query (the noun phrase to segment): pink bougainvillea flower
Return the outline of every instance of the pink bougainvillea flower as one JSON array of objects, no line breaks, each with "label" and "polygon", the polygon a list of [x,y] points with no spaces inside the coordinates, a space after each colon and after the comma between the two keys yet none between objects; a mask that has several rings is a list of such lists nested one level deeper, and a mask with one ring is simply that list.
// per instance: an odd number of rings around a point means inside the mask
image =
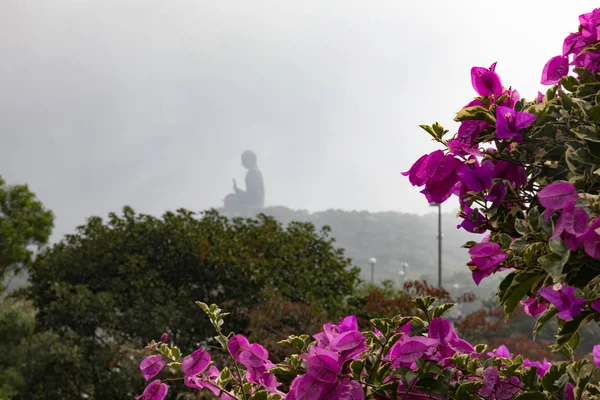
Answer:
[{"label": "pink bougainvillea flower", "polygon": [[393,345],[386,356],[387,359],[392,360],[392,366],[395,367],[402,365],[403,366],[407,366],[414,362],[417,358],[421,358],[427,355],[432,354],[439,342],[436,339],[419,336],[409,337],[404,335],[400,340]]},{"label": "pink bougainvillea flower", "polygon": [[195,351],[184,359],[181,366],[182,372],[186,375],[196,375],[201,373],[207,368],[211,361],[211,356],[204,348],[200,348]]},{"label": "pink bougainvillea flower", "polygon": [[448,148],[451,153],[456,156],[471,156],[469,155],[477,156],[481,156],[481,153],[478,148],[476,144],[472,144],[462,140],[458,139],[453,139],[447,143]]},{"label": "pink bougainvillea flower", "polygon": [[538,301],[537,297],[528,297],[526,301],[521,301],[525,313],[535,318],[546,310],[546,303]]},{"label": "pink bougainvillea flower", "polygon": [[510,358],[510,352],[508,349],[505,345],[502,345],[497,348],[491,352],[488,352],[487,355],[491,357],[506,358]]},{"label": "pink bougainvillea flower", "polygon": [[359,330],[351,330],[342,333],[331,341],[329,345],[330,349],[340,354],[340,362],[344,362],[351,359],[360,359],[360,355],[369,349],[366,345],[366,339]]},{"label": "pink bougainvillea flower", "polygon": [[228,348],[233,357],[237,360],[240,353],[249,347],[249,343],[247,339],[242,335],[236,334],[229,339],[228,344]]},{"label": "pink bougainvillea flower", "polygon": [[592,222],[587,231],[581,238],[584,246],[584,251],[591,257],[597,260],[600,259],[600,234],[597,232],[600,231],[600,217],[595,217]]},{"label": "pink bougainvillea flower", "polygon": [[590,307],[597,312],[600,313],[600,299],[598,299],[591,303]]},{"label": "pink bougainvillea flower", "polygon": [[474,157],[475,162],[464,164],[456,171],[462,183],[466,185],[469,190],[480,192],[489,188],[492,184],[494,173],[494,165],[492,161],[486,160],[480,165]]},{"label": "pink bougainvillea flower", "polygon": [[501,181],[496,181],[491,187],[488,192],[485,196],[486,201],[492,202],[492,206],[498,206],[504,199],[508,190],[507,186]]},{"label": "pink bougainvillea flower", "polygon": [[494,242],[485,242],[483,243],[478,243],[469,249],[469,253],[472,259],[472,265],[473,263],[472,271],[473,279],[478,286],[482,279],[492,274],[496,268],[508,258],[508,253],[503,252],[499,244]]},{"label": "pink bougainvillea flower", "polygon": [[483,373],[483,385],[477,394],[486,398],[492,398],[493,394],[498,383],[500,379],[497,367],[493,366],[494,367],[488,367]]},{"label": "pink bougainvillea flower", "polygon": [[308,374],[319,380],[324,382],[335,383],[338,379],[338,375],[341,371],[341,364],[339,360],[338,354],[330,350],[320,348],[313,346],[310,350],[309,354],[304,354],[300,356],[306,360],[306,370]]},{"label": "pink bougainvillea flower", "polygon": [[546,209],[543,214],[546,221],[553,215],[555,211],[564,209],[566,207],[574,205],[578,198],[578,195],[576,189],[573,184],[563,181],[558,181],[550,184],[541,189],[537,195],[541,205]]},{"label": "pink bougainvillea flower", "polygon": [[559,83],[561,78],[567,75],[569,71],[569,62],[567,57],[563,56],[555,56],[548,61],[544,67],[541,80],[541,84],[546,85],[553,85]]},{"label": "pink bougainvillea flower", "polygon": [[502,84],[499,76],[495,71],[496,63],[493,63],[489,69],[481,67],[473,67],[471,70],[471,75],[472,85],[476,92],[481,96],[490,96],[494,95],[499,96],[502,94],[503,90]]},{"label": "pink bougainvillea flower", "polygon": [[563,56],[567,56],[570,54],[577,54],[581,52],[586,46],[585,42],[584,42],[580,32],[572,33],[565,38],[563,43],[562,52]]},{"label": "pink bougainvillea flower", "polygon": [[149,356],[143,359],[140,365],[140,368],[144,377],[146,381],[154,377],[163,369],[166,364],[161,355],[155,355],[153,356]]},{"label": "pink bougainvillea flower", "polygon": [[201,389],[206,388],[212,391],[215,396],[219,396],[221,390],[218,386],[216,382],[217,378],[221,375],[219,371],[215,366],[211,366],[205,374],[199,375],[188,375],[184,377],[184,384],[191,388],[197,389]]},{"label": "pink bougainvillea flower", "polygon": [[526,172],[523,166],[502,160],[495,161],[494,173],[494,177],[506,180],[511,183],[511,187],[515,188],[525,186],[527,182]]},{"label": "pink bougainvillea flower", "polygon": [[575,288],[564,285],[557,285],[558,288],[551,285],[540,289],[539,294],[557,308],[559,312],[558,317],[566,321],[570,320],[576,317],[580,314],[585,303],[583,299],[575,297]]},{"label": "pink bougainvillea flower", "polygon": [[541,104],[542,103],[544,98],[544,94],[543,94],[539,91],[538,90],[537,99],[536,97],[537,103],[537,104]]},{"label": "pink bougainvillea flower", "polygon": [[518,91],[513,89],[506,89],[502,94],[502,96],[508,96],[502,100],[498,105],[505,106],[510,108],[514,108],[515,104],[520,100],[520,95]]},{"label": "pink bougainvillea flower", "polygon": [[600,345],[595,345],[593,348],[593,354],[594,364],[597,366],[595,367],[600,367]]},{"label": "pink bougainvillea flower", "polygon": [[487,220],[484,215],[480,213],[475,211],[465,204],[459,216],[464,219],[461,223],[457,225],[457,229],[462,228],[469,232],[478,234],[482,234],[487,231],[485,227]]},{"label": "pink bougainvillea flower", "polygon": [[425,170],[426,164],[427,166],[427,161],[431,154],[425,154],[418,159],[411,167],[408,171],[401,173],[405,176],[408,176],[410,183],[414,186],[421,186],[425,184],[427,180],[427,176]]},{"label": "pink bougainvillea flower", "polygon": [[161,335],[160,342],[165,343],[167,342],[169,336],[167,332],[165,332]]},{"label": "pink bougainvillea flower", "polygon": [[581,207],[577,207],[574,203],[568,205],[563,209],[561,214],[557,221],[551,240],[555,239],[565,232],[578,237],[586,233],[589,221],[588,213]]},{"label": "pink bougainvillea flower", "polygon": [[476,120],[465,120],[467,121],[462,121],[457,132],[457,139],[458,139],[471,145],[478,137],[482,131],[488,128],[490,124],[484,121]]},{"label": "pink bougainvillea flower", "polygon": [[521,130],[526,128],[532,124],[536,119],[536,115],[525,112],[520,112],[516,111],[511,108],[502,106],[498,106],[496,109],[496,137],[500,139],[507,139],[512,138],[518,143],[522,142],[522,138],[520,134]]},{"label": "pink bougainvillea flower", "polygon": [[459,180],[456,170],[462,165],[462,161],[456,158],[451,154],[446,154],[441,150],[437,150],[427,155],[421,157],[410,169],[402,174],[408,176],[411,183],[415,186],[425,186],[421,193],[425,194],[427,200],[431,203],[442,203],[449,198],[453,191],[454,187]]},{"label": "pink bougainvillea flower", "polygon": [[581,36],[584,41],[589,44],[593,44],[597,42],[600,35],[600,9],[594,9],[593,11],[580,15],[579,18]]},{"label": "pink bougainvillea flower", "polygon": [[543,377],[543,376],[548,370],[551,366],[553,364],[549,363],[545,357],[542,362],[538,361],[532,361],[528,359],[524,359],[523,362],[523,366],[526,367],[537,367],[537,373],[539,377]]},{"label": "pink bougainvillea flower", "polygon": [[141,395],[136,397],[136,400],[162,400],[166,397],[168,390],[168,386],[159,380],[155,380],[149,384],[145,389]]}]

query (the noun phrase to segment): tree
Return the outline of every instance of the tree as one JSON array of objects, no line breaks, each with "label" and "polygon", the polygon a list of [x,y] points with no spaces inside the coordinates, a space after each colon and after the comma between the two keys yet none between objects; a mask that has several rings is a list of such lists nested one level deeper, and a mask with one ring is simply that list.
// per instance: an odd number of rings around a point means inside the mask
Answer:
[{"label": "tree", "polygon": [[[285,228],[273,218],[261,215],[254,219],[235,218],[231,221],[214,211],[205,212],[198,219],[191,211],[166,212],[161,218],[136,213],[126,206],[122,215],[111,213],[106,224],[101,218],[93,217],[75,233],[40,254],[31,267],[31,284],[29,295],[39,310],[36,319],[39,329],[50,330],[60,335],[71,334],[67,341],[76,349],[84,364],[92,367],[86,379],[76,382],[68,375],[51,377],[59,380],[63,398],[79,398],[83,394],[99,399],[124,399],[138,393],[142,381],[123,370],[122,352],[129,348],[141,347],[165,331],[185,349],[192,349],[197,342],[213,337],[209,324],[198,324],[199,311],[190,299],[226,304],[232,311],[232,329],[243,331],[247,329],[249,309],[275,295],[285,301],[319,304],[322,311],[333,312],[341,307],[346,296],[352,293],[358,274],[344,255],[343,250],[334,248],[327,228],[318,232],[311,223],[291,223]],[[32,393],[43,386],[44,377],[32,376],[27,385]]]},{"label": "tree", "polygon": [[48,242],[53,226],[53,213],[44,207],[34,193],[30,191],[27,185],[17,185],[9,186],[0,176],[0,279],[4,279],[9,271],[13,270],[17,271],[21,268],[31,263],[35,247],[39,248]]}]

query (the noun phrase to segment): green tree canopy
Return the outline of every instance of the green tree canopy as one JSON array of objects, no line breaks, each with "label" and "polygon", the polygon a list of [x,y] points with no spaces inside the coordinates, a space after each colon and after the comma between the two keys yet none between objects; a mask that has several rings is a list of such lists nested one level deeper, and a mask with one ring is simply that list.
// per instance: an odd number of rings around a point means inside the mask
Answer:
[{"label": "green tree canopy", "polygon": [[27,185],[7,185],[0,175],[0,282],[11,269],[19,269],[30,264],[35,248],[44,245],[49,239],[53,225],[54,214],[44,207],[34,193],[30,191]]},{"label": "green tree canopy", "polygon": [[[81,388],[73,397],[85,393],[95,398],[125,398],[140,388],[116,385],[115,369],[121,370],[119,355],[124,346],[114,347],[114,343],[142,346],[166,332],[186,350],[194,348],[198,340],[213,336],[211,328],[198,322],[199,310],[191,300],[225,304],[234,310],[232,329],[246,330],[248,322],[248,312],[255,305],[273,296],[297,303],[320,303],[325,310],[333,311],[342,305],[346,296],[351,294],[358,278],[358,270],[351,267],[342,250],[333,247],[328,229],[317,230],[311,223],[291,223],[285,228],[273,218],[261,215],[254,219],[237,218],[230,220],[214,211],[205,212],[198,218],[191,212],[184,210],[166,213],[160,218],[135,213],[131,208],[125,207],[122,215],[111,214],[106,222],[95,216],[73,234],[40,254],[31,268],[30,296],[39,310],[36,317],[38,328],[71,335],[71,340],[87,363],[95,364],[87,381],[69,382],[70,376],[54,375],[52,379],[63,380],[62,388]],[[38,375],[31,383],[33,392],[41,379]]]}]

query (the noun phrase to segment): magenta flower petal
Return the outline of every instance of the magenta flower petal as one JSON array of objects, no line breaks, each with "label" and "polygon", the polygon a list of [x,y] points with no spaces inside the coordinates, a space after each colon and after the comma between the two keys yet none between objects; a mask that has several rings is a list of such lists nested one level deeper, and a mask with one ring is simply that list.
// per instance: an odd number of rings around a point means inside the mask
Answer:
[{"label": "magenta flower petal", "polygon": [[488,69],[481,67],[473,67],[471,70],[471,75],[472,85],[476,92],[481,96],[501,95],[503,91],[502,84],[499,76],[495,71],[495,62],[490,69]]},{"label": "magenta flower petal", "polygon": [[530,125],[535,121],[536,115],[525,112],[518,112],[508,107],[502,106],[498,106],[496,109],[496,137],[500,139],[506,139],[513,138],[516,142],[521,142],[522,138],[520,135],[520,131]]},{"label": "magenta flower petal", "polygon": [[228,344],[228,348],[235,360],[237,360],[240,352],[248,348],[250,344],[246,338],[242,335],[236,334],[229,339]]},{"label": "magenta flower petal", "polygon": [[569,70],[569,65],[568,58],[563,56],[555,56],[548,61],[544,67],[541,80],[541,84],[546,85],[553,85],[559,83],[561,78],[567,75]]},{"label": "magenta flower petal", "polygon": [[546,310],[546,303],[542,302],[538,302],[537,297],[528,297],[526,301],[521,301],[525,313],[535,318]]},{"label": "magenta flower petal", "polygon": [[544,287],[539,292],[540,295],[554,305],[559,310],[558,317],[566,321],[570,320],[576,317],[580,314],[585,303],[583,299],[574,297],[575,289],[576,288],[563,285],[562,284],[558,290],[551,286]]},{"label": "magenta flower petal", "polygon": [[577,54],[586,47],[585,43],[582,39],[580,31],[575,33],[572,33],[566,37],[563,43],[562,54],[566,56],[573,53]]},{"label": "magenta flower petal", "polygon": [[595,217],[587,231],[582,237],[585,252],[591,257],[597,260],[600,259],[600,236],[597,231],[600,227],[600,217]]},{"label": "magenta flower petal", "polygon": [[211,359],[210,355],[204,348],[200,348],[185,358],[182,362],[182,372],[186,375],[196,375],[201,373],[207,368],[210,363]]},{"label": "magenta flower petal", "polygon": [[434,339],[438,340],[442,345],[447,345],[451,341],[454,332],[450,321],[445,319],[438,318],[433,319],[430,323],[428,331],[428,337]]},{"label": "magenta flower petal", "polygon": [[258,368],[263,367],[268,360],[268,352],[262,345],[258,344],[250,344],[247,349],[240,352],[236,360],[248,368]]},{"label": "magenta flower petal", "polygon": [[341,371],[341,366],[335,353],[331,351],[322,349],[317,350],[305,356],[306,360],[306,369],[308,374],[323,382],[335,383],[338,379],[338,375]]},{"label": "magenta flower petal", "polygon": [[480,192],[485,190],[491,187],[494,175],[494,164],[490,161],[484,161],[480,167],[477,163],[465,164],[458,169],[457,174],[461,180],[470,190]]},{"label": "magenta flower petal", "polygon": [[[401,343],[395,350],[393,355],[395,362],[411,363],[427,354],[430,354],[434,351],[435,347],[439,342],[434,339],[416,336],[414,337],[410,337]],[[391,349],[389,353],[392,353]]]},{"label": "magenta flower petal", "polygon": [[411,167],[408,171],[402,173],[402,175],[409,177],[409,182],[414,186],[420,186],[424,185],[427,180],[427,176],[425,170],[426,165],[430,155],[427,154],[420,157]]},{"label": "magenta flower petal", "polygon": [[600,313],[600,299],[598,299],[591,303],[590,307],[597,312]]},{"label": "magenta flower petal", "polygon": [[548,219],[554,211],[562,209],[568,206],[574,205],[578,198],[577,192],[573,184],[563,181],[558,181],[550,184],[541,189],[538,194],[538,198],[542,206],[544,206],[549,214],[545,213],[546,219]]},{"label": "magenta flower petal", "polygon": [[600,367],[600,345],[595,345],[593,348],[593,354],[594,364],[597,366],[595,367]]},{"label": "magenta flower petal", "polygon": [[143,359],[140,365],[140,368],[145,379],[147,381],[155,376],[163,369],[166,364],[161,355],[153,355],[155,356],[150,356]]},{"label": "magenta flower petal", "polygon": [[162,400],[166,397],[168,390],[168,386],[159,380],[155,380],[149,384],[145,389],[142,395],[136,397],[136,399],[149,400]]},{"label": "magenta flower petal", "polygon": [[168,338],[168,334],[169,333],[165,332],[161,335],[160,342],[165,343],[167,342]]},{"label": "magenta flower petal", "polygon": [[339,333],[343,333],[349,331],[355,331],[359,330],[357,320],[355,315],[351,315],[344,318],[340,320],[339,324],[337,325]]},{"label": "magenta flower petal", "polygon": [[343,351],[352,349],[365,343],[365,339],[363,335],[359,331],[355,330],[356,331],[348,331],[341,334],[335,338],[331,341],[329,346],[332,350],[337,351]]}]

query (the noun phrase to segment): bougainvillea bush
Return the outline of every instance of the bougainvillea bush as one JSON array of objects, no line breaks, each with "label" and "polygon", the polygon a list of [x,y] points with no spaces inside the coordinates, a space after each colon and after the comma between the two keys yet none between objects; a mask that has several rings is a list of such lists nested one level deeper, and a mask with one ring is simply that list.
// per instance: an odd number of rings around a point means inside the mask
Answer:
[{"label": "bougainvillea bush", "polygon": [[600,392],[594,372],[600,365],[600,345],[594,347],[592,359],[575,360],[574,353],[580,338],[580,327],[600,321],[600,63],[600,8],[579,17],[579,29],[565,38],[561,54],[549,60],[542,70],[541,84],[552,86],[532,101],[523,100],[516,89],[503,85],[495,63],[488,68],[474,66],[471,71],[472,84],[477,96],[459,111],[455,120],[461,124],[454,136],[437,123],[423,127],[442,147],[419,158],[405,174],[414,186],[419,186],[429,203],[442,203],[454,195],[459,199],[461,223],[457,227],[481,235],[481,241],[466,243],[471,259],[468,265],[477,284],[497,271],[509,270],[497,291],[507,317],[521,302],[526,313],[536,320],[534,334],[549,321],[556,318],[558,329],[551,351],[563,354],[570,361],[556,362],[526,359],[502,345],[488,351],[483,344],[475,346],[460,338],[449,320],[442,317],[452,304],[436,305],[433,296],[414,299],[419,315],[371,320],[372,329],[360,331],[353,315],[324,325],[320,333],[290,337],[281,343],[292,347],[296,352],[277,365],[270,362],[268,352],[259,343],[250,343],[244,336],[222,333],[224,313],[215,305],[199,304],[218,332],[217,341],[234,361],[231,368],[216,369],[206,348],[201,347],[185,357],[166,337],[148,346],[155,353],[140,364],[144,377],[150,382],[140,399],[161,400],[168,395],[168,382],[157,375],[166,369],[177,371],[188,388],[211,392],[220,399],[285,399],[289,400],[310,399],[583,399],[600,398]]}]

